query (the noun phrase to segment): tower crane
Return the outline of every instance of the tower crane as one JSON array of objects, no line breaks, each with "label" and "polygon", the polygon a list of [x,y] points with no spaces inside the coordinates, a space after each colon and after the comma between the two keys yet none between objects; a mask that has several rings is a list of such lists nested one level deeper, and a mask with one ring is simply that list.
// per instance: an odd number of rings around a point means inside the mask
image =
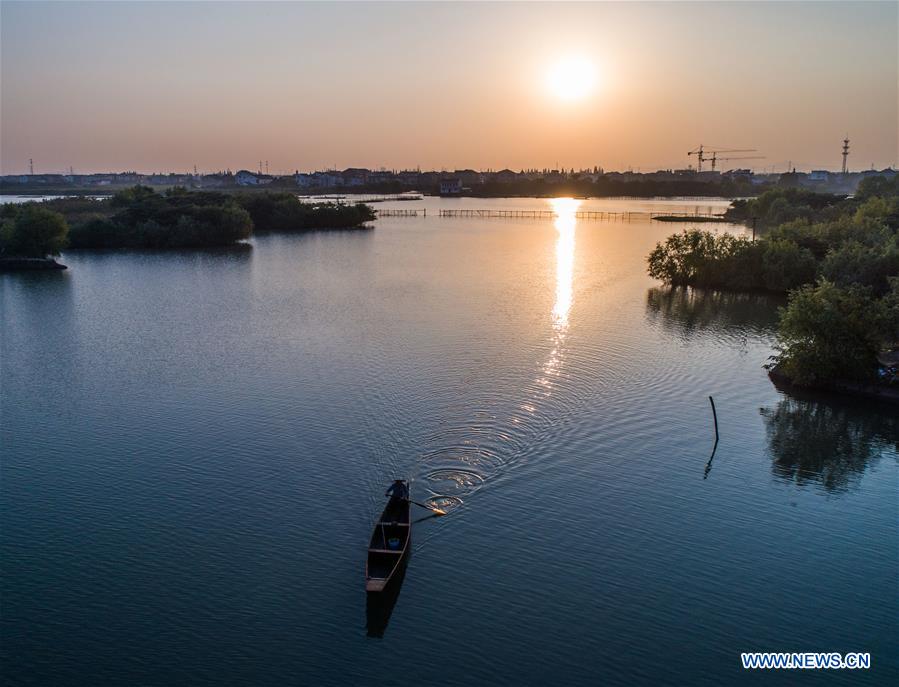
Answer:
[{"label": "tower crane", "polygon": [[[695,155],[697,156],[697,171],[702,172],[702,165],[704,161],[711,161],[714,167],[715,155],[718,153],[731,153],[756,152],[756,149],[706,149],[701,143],[698,148],[688,152],[688,156]],[[711,158],[707,155],[711,153]]]},{"label": "tower crane", "polygon": [[719,161],[752,160],[765,159],[764,156],[750,156],[728,157],[717,157],[714,151],[710,159],[711,165],[711,169],[713,172],[716,168],[716,162]]}]

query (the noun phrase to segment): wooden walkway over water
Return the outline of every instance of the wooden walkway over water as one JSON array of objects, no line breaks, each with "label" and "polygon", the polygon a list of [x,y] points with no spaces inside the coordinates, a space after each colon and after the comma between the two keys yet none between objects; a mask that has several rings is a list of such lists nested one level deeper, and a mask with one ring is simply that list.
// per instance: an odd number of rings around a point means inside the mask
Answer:
[{"label": "wooden walkway over water", "polygon": [[[558,215],[554,210],[515,210],[479,209],[442,209],[438,212],[440,217],[465,218],[501,218],[524,219],[555,219]],[[609,211],[578,210],[573,214],[576,219],[591,220],[614,220],[627,221],[634,219],[650,218],[650,213],[634,211],[613,212]]]},{"label": "wooden walkway over water", "polygon": [[397,202],[422,201],[424,196],[409,194],[401,194],[399,195],[391,195],[371,196],[356,198],[349,198],[343,195],[325,196],[315,196],[315,200],[335,201],[339,203],[366,203]]},{"label": "wooden walkway over water", "polygon": [[420,216],[425,217],[427,216],[427,210],[423,208],[424,209],[375,209],[374,211],[378,217],[416,217]]},{"label": "wooden walkway over water", "polygon": [[[558,215],[555,211],[547,209],[524,210],[504,209],[439,209],[439,217],[443,218],[522,219],[556,219]],[[660,215],[644,211],[623,211],[619,212],[609,211],[578,210],[574,214],[575,219],[597,221],[625,221],[655,219]],[[427,208],[409,209],[374,209],[378,217],[406,218],[413,217],[427,217]],[[660,217],[678,217],[688,221],[692,218],[699,220],[714,218],[720,220],[721,214],[709,212],[671,212]]]}]

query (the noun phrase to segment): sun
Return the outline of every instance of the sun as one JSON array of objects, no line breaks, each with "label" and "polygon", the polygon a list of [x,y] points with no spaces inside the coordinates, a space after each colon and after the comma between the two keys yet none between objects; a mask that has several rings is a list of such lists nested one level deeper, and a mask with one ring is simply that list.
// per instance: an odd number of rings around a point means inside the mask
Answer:
[{"label": "sun", "polygon": [[596,84],[596,70],[594,64],[586,58],[575,56],[571,56],[559,60],[550,66],[546,74],[546,81],[549,91],[559,99],[565,101],[575,101],[582,100],[592,92]]}]

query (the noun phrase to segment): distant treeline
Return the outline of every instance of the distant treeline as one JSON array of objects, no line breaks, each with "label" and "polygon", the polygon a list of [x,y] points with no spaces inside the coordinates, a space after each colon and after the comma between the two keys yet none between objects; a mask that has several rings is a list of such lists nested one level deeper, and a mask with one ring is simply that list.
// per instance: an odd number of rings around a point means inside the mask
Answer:
[{"label": "distant treeline", "polygon": [[[774,192],[764,193],[756,198],[734,200],[725,213],[725,219],[735,222],[755,222],[759,228],[773,227],[795,220],[815,221],[819,222],[836,220],[846,215],[853,203],[846,204],[846,197],[795,188],[781,188]],[[858,193],[866,193],[865,188],[870,189],[887,180],[880,177],[865,180]]]},{"label": "distant treeline", "polygon": [[708,196],[732,198],[754,195],[760,191],[759,187],[738,179],[723,178],[712,181],[688,180],[635,180],[627,181],[601,176],[594,181],[586,179],[552,182],[542,179],[514,181],[510,183],[488,182],[465,192],[466,196],[483,197],[552,197],[564,196],[587,197],[704,197]]},{"label": "distant treeline", "polygon": [[367,205],[303,204],[294,194],[273,192],[245,194],[230,194],[174,188],[160,194],[149,187],[133,186],[105,199],[83,197],[55,199],[41,203],[11,204],[3,206],[0,220],[0,257],[41,257],[58,254],[63,248],[82,249],[189,249],[228,246],[248,238],[254,233],[288,232],[359,227],[376,216]]},{"label": "distant treeline", "polygon": [[[588,177],[578,178],[567,174],[551,178],[498,180],[489,179],[483,183],[472,183],[461,195],[467,197],[550,197],[567,196],[590,197],[719,197],[736,198],[755,195],[773,186],[752,184],[746,177],[721,177],[714,179],[622,179],[615,176],[598,176],[595,181]],[[381,194],[390,195],[412,190],[434,195],[439,194],[440,178],[424,179],[411,184],[400,180],[370,181],[361,185],[318,187],[311,188],[298,186],[293,176],[276,177],[265,185],[253,186],[224,185],[215,187],[215,192],[225,193],[254,194],[283,191],[297,194],[316,195],[327,193]],[[116,186],[73,186],[69,184],[0,184],[0,192],[13,194],[32,193],[47,195],[55,193],[67,195],[110,193]],[[158,190],[164,190],[172,186],[163,184],[152,186]]]},{"label": "distant treeline", "polygon": [[838,380],[856,382],[874,381],[878,373],[878,354],[899,345],[899,176],[892,179],[877,177],[862,181],[855,197],[847,198],[787,189],[770,190],[755,200],[735,202],[728,214],[733,220],[755,218],[770,229],[756,242],[744,237],[693,230],[673,235],[648,255],[649,274],[669,284],[731,290],[763,290],[789,293],[788,305],[781,311],[776,362],[780,371],[797,383],[812,384]]}]

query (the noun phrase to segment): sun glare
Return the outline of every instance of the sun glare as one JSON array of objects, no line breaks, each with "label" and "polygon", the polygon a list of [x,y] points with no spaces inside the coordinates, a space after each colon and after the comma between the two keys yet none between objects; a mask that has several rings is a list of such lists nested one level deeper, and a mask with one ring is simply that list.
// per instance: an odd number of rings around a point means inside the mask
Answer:
[{"label": "sun glare", "polygon": [[592,92],[596,82],[596,73],[595,66],[588,60],[582,57],[567,57],[556,62],[548,69],[546,79],[549,90],[558,98],[564,101],[574,101],[583,99]]},{"label": "sun glare", "polygon": [[582,201],[570,198],[556,198],[549,201],[556,215],[555,222],[555,227],[558,233],[556,248],[556,298],[552,314],[552,319],[558,335],[564,338],[568,323],[568,316],[572,301],[575,234],[577,211]]}]

